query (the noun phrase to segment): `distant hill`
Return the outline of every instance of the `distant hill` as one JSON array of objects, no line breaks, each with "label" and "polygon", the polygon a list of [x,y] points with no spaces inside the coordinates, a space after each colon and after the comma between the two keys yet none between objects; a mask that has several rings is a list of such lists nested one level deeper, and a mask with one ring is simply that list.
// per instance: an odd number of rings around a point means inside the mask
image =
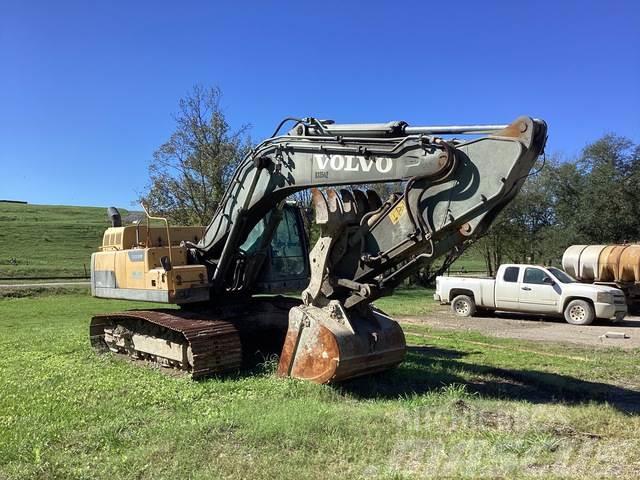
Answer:
[{"label": "distant hill", "polygon": [[[53,206],[0,202],[0,277],[80,276],[89,271],[91,253],[96,251],[101,242],[103,233],[110,224],[106,214],[106,208],[96,207]],[[480,271],[484,269],[484,262],[476,252],[468,252],[459,259],[451,269],[452,274],[462,271]],[[119,209],[125,220],[144,216],[139,212],[131,212]]]},{"label": "distant hill", "polygon": [[[0,277],[70,276],[84,275],[84,264],[89,271],[90,254],[95,251],[101,242],[103,232],[110,224],[107,218],[105,208],[91,207],[57,206],[23,204],[4,202],[0,204]],[[129,212],[121,210],[123,216]]]}]

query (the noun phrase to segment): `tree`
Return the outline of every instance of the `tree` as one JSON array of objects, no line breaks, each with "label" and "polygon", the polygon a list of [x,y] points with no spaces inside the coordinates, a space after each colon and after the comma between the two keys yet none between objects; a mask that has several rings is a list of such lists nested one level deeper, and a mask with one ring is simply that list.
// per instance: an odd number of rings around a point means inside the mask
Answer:
[{"label": "tree", "polygon": [[251,145],[248,135],[249,126],[245,125],[233,132],[226,119],[220,103],[222,94],[218,87],[205,87],[196,85],[190,93],[179,101],[177,113],[175,117],[176,128],[167,141],[154,152],[153,160],[149,166],[150,183],[147,192],[141,199],[156,214],[169,217],[173,221],[180,224],[207,224],[213,216],[216,208],[237,165],[249,152]]},{"label": "tree", "polygon": [[637,218],[640,211],[640,148],[627,138],[611,134],[607,134],[584,149],[576,167],[583,178],[576,211],[580,212],[580,216],[575,216],[575,228],[586,243],[615,243],[640,240],[640,223]]},{"label": "tree", "polygon": [[561,166],[556,158],[548,158],[543,168],[540,160],[534,168],[535,173],[527,178],[518,194],[499,215],[485,236],[480,240],[475,248],[482,254],[488,274],[493,275],[501,263],[507,260],[520,263],[531,262],[545,263],[555,256],[557,248],[552,246],[559,235],[559,229],[554,228],[557,224],[557,206],[559,202],[556,179],[560,176]]},{"label": "tree", "polygon": [[640,240],[640,223],[637,218],[640,211],[640,148],[627,138],[609,134],[586,146],[577,160],[564,162],[556,158],[548,158],[545,167],[537,174],[528,177],[520,192],[498,217],[486,235],[474,248],[484,259],[488,273],[492,275],[502,261],[548,263],[558,264],[565,249],[571,244],[612,243]]}]

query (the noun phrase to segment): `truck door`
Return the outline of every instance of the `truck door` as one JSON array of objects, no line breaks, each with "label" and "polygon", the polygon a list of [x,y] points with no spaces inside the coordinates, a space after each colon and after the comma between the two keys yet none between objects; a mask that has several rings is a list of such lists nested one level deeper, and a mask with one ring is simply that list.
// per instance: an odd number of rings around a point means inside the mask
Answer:
[{"label": "truck door", "polygon": [[495,291],[495,295],[496,309],[513,310],[518,310],[519,289],[520,287],[518,281],[520,273],[520,268],[515,266],[511,266],[505,268],[500,278],[496,278]]},{"label": "truck door", "polygon": [[526,267],[524,273],[520,286],[519,295],[519,310],[530,312],[549,313],[557,311],[557,304],[560,297],[552,278],[541,268],[530,267]]}]

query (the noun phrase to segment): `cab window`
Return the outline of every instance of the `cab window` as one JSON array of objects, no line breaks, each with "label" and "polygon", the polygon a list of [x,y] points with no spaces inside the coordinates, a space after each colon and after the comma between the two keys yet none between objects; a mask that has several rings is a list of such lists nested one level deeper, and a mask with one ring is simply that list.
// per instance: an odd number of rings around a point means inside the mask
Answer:
[{"label": "cab window", "polygon": [[305,234],[299,230],[295,213],[290,207],[283,210],[283,216],[275,232],[271,242],[271,248],[272,262],[277,272],[281,272],[282,275],[300,275],[304,273],[306,264],[306,254],[303,250],[302,237]]},{"label": "cab window", "polygon": [[503,279],[506,282],[513,283],[517,282],[519,274],[519,267],[507,267],[504,272]]},{"label": "cab window", "polygon": [[526,268],[523,280],[524,283],[535,284],[550,284],[548,279],[545,283],[545,279],[549,278],[547,274],[543,270],[536,268]]},{"label": "cab window", "polygon": [[265,226],[268,222],[268,218],[266,218],[271,216],[271,211],[268,216],[258,222],[248,235],[246,241],[239,247],[244,253],[253,254],[257,251],[261,243],[263,234],[264,234]]}]

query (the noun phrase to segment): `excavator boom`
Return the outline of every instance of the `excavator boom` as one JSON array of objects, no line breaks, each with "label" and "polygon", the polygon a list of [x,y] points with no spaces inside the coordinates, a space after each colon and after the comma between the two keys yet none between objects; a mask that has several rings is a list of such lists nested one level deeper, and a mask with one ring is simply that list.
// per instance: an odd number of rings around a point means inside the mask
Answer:
[{"label": "excavator boom", "polygon": [[[130,299],[153,288],[130,289],[127,278],[108,266],[132,258],[143,258],[153,273],[155,291],[167,292],[167,300],[199,315],[176,318],[173,325],[166,310],[160,322],[151,310],[137,316],[127,313],[98,316],[92,322],[93,345],[195,372],[194,347],[182,327],[215,320],[218,330],[209,328],[211,349],[217,351],[218,360],[207,360],[211,370],[198,368],[199,375],[238,367],[238,349],[246,354],[260,334],[269,330],[282,348],[278,373],[323,383],[345,379],[390,368],[404,360],[405,340],[399,325],[370,304],[378,298],[388,294],[408,276],[443,256],[449,264],[475,239],[484,233],[498,214],[518,192],[545,145],[547,131],[545,122],[523,116],[508,125],[465,125],[412,127],[404,122],[340,125],[311,118],[297,120],[287,134],[276,134],[254,148],[237,169],[210,224],[196,235],[192,230],[173,233],[181,242],[172,242],[172,229],[166,225],[166,235],[148,231],[135,246],[120,244],[121,251],[94,253],[92,275],[95,295]],[[321,236],[299,269],[291,260],[307,255],[301,222],[285,200],[294,193],[312,188],[312,201]],[[311,275],[299,303],[277,309],[278,299],[246,301],[265,284],[266,273],[276,271],[282,288],[297,286],[294,280]],[[368,185],[395,182],[401,191],[383,200]],[[153,341],[168,338],[178,352],[169,362]],[[217,334],[226,347],[216,350]],[[228,340],[234,330],[239,341]],[[149,244],[156,235],[160,245]],[[235,361],[224,362],[226,354]],[[289,239],[278,237],[285,231]]]}]

